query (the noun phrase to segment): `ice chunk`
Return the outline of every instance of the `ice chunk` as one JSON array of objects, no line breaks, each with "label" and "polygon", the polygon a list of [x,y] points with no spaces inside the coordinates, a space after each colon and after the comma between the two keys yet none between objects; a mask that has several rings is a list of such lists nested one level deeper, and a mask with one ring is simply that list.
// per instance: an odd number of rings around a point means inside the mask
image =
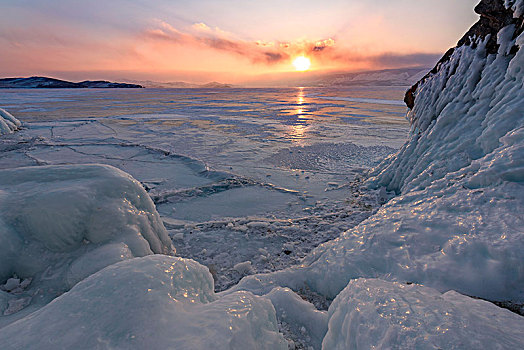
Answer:
[{"label": "ice chunk", "polygon": [[376,279],[361,279],[351,281],[347,287],[340,293],[329,308],[329,328],[322,344],[324,349],[400,349],[520,349],[524,343],[524,324],[522,317],[485,301],[473,299],[452,291],[442,294],[433,289],[414,284],[410,285],[387,282]]},{"label": "ice chunk", "polygon": [[[39,307],[71,288],[74,284],[108,265],[127,259],[156,253],[171,254],[175,251],[152,201],[140,184],[129,175],[111,166],[99,165],[74,165],[19,168],[0,171],[0,280],[8,291],[15,285],[12,275],[25,279],[33,278],[27,293],[39,292],[40,297],[33,308]],[[0,326],[7,321],[0,318]]]},{"label": "ice chunk", "polygon": [[253,271],[252,265],[251,261],[246,261],[244,262],[238,263],[234,265],[233,269],[235,270],[242,275],[246,275],[252,273]]},{"label": "ice chunk", "polygon": [[275,288],[265,296],[271,300],[276,310],[278,318],[283,322],[286,322],[293,332],[296,334],[300,333],[309,335],[311,344],[316,348],[320,348],[323,338],[327,330],[327,312],[316,310],[313,305],[303,299],[288,288]]},{"label": "ice chunk", "polygon": [[0,341],[3,350],[18,349],[54,349],[58,348],[79,349],[111,348],[127,349],[287,349],[287,343],[278,331],[275,311],[270,301],[247,292],[238,292],[219,297],[213,291],[213,279],[207,268],[191,260],[159,255],[124,261],[110,266],[90,276],[34,314],[0,329]]},{"label": "ice chunk", "polygon": [[21,125],[21,122],[4,109],[0,108],[0,135],[4,134],[8,134],[13,132],[19,129]]},{"label": "ice chunk", "polygon": [[6,316],[16,313],[23,309],[28,305],[29,305],[32,299],[31,297],[24,297],[20,298],[10,299],[8,302],[8,308],[4,311],[3,315]]}]

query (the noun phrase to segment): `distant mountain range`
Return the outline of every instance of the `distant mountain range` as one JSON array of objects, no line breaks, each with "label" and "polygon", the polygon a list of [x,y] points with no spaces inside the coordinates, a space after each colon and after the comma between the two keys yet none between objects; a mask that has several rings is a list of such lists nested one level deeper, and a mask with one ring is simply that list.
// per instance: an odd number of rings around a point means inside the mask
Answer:
[{"label": "distant mountain range", "polygon": [[330,87],[359,85],[360,86],[372,85],[391,86],[410,86],[421,79],[430,70],[427,68],[406,68],[402,69],[392,69],[375,71],[371,71],[351,73],[336,73],[328,74],[318,79],[314,79],[311,81],[311,85],[316,86],[332,86]]},{"label": "distant mountain range", "polygon": [[244,82],[237,85],[216,82],[212,82],[205,84],[199,84],[180,81],[171,82],[141,81],[125,80],[142,85],[147,88],[207,88],[212,89],[246,87],[293,87],[297,86],[320,87],[374,86],[411,86],[422,78],[431,68],[402,68],[400,69],[391,69],[374,71],[354,72],[315,72],[315,71],[300,73],[293,72],[274,75],[266,75],[260,76],[253,80]]},{"label": "distant mountain range", "polygon": [[402,86],[409,87],[422,78],[431,68],[420,67],[418,68],[407,68],[357,72],[303,72],[299,73],[295,72],[284,73],[277,75],[269,75],[261,76],[256,79],[246,84],[253,86],[264,87],[272,86],[289,87],[303,86],[308,87],[339,87],[362,86]]},{"label": "distant mountain range", "polygon": [[78,83],[45,77],[31,77],[27,78],[8,78],[0,79],[0,88],[143,88],[143,86],[138,84],[120,83],[105,81],[83,81]]}]

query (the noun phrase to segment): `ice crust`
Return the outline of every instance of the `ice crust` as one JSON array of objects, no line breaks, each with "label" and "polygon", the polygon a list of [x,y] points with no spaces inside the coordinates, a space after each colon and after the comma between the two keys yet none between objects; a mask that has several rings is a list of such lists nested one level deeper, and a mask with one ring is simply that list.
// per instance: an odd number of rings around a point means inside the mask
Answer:
[{"label": "ice crust", "polygon": [[323,349],[343,350],[348,349],[360,350],[381,349],[513,349],[521,348],[524,343],[524,324],[522,317],[482,300],[475,300],[453,291],[442,294],[435,290],[424,286],[394,283],[376,279],[360,279],[351,281],[348,285],[336,298],[329,309],[329,329],[323,341]]},{"label": "ice crust", "polygon": [[0,312],[5,314],[13,300],[29,297],[33,299],[28,309],[18,313],[8,311],[9,317],[0,318],[0,326],[37,309],[90,275],[111,264],[134,257],[139,257],[155,253],[171,254],[175,251],[151,199],[140,184],[129,175],[113,167],[104,165],[75,165],[71,166],[53,166],[18,168],[0,171],[0,281],[7,281],[4,290],[10,291],[7,285],[12,278],[33,279],[29,286],[25,286],[17,293],[5,293],[0,301]]},{"label": "ice crust", "polygon": [[26,349],[178,349],[287,349],[287,343],[278,331],[275,311],[270,301],[247,292],[238,292],[218,297],[213,290],[213,279],[207,268],[191,260],[161,255],[155,255],[125,261],[114,264],[90,276],[61,296],[29,317],[0,329],[0,343],[5,350]]},{"label": "ice crust", "polygon": [[17,130],[21,127],[21,122],[4,109],[0,108],[0,135],[7,134],[9,134]]}]

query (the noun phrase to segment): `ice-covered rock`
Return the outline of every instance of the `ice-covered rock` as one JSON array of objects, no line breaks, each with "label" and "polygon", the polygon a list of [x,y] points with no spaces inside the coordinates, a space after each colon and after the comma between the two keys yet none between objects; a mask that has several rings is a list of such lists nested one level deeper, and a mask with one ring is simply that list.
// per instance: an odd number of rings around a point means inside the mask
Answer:
[{"label": "ice-covered rock", "polygon": [[[76,165],[72,166],[47,166],[0,170],[0,281],[7,292],[17,289],[21,294],[17,298],[31,296],[33,300],[29,308],[11,317],[19,318],[45,304],[90,275],[109,265],[124,260],[156,253],[171,254],[175,251],[152,201],[138,181],[118,169],[104,165]],[[0,302],[0,314],[5,311],[14,293],[6,293],[4,303]],[[0,326],[13,320],[0,317]],[[20,287],[24,280],[29,280],[31,284]]]},{"label": "ice-covered rock", "polygon": [[[522,1],[489,0],[481,2],[477,9],[486,10],[473,33],[478,36],[462,41],[462,45],[453,50],[411,91],[414,104],[408,114],[412,127],[410,139],[397,154],[386,160],[370,174],[369,186],[395,192],[399,195],[387,203],[373,216],[337,239],[326,243],[313,251],[300,267],[272,274],[246,277],[237,288],[266,293],[276,285],[300,288],[304,285],[329,298],[334,298],[350,280],[361,277],[420,283],[443,292],[451,290],[496,301],[524,302],[524,296],[524,172],[524,45]],[[493,45],[493,29],[497,35]]]},{"label": "ice-covered rock", "polygon": [[88,277],[64,294],[32,315],[0,329],[0,342],[2,350],[29,349],[179,349],[287,349],[287,343],[279,332],[274,309],[270,301],[247,292],[237,292],[220,297],[213,292],[213,279],[207,268],[194,261],[161,255],[154,255],[125,261],[110,266]]},{"label": "ice-covered rock", "polygon": [[516,10],[522,7],[523,1],[497,1],[481,1],[476,9],[481,15],[481,19],[470,31],[468,40],[462,39],[447,61],[443,61],[418,86],[414,92],[414,107],[408,114],[412,124],[412,137],[395,157],[375,170],[371,182],[376,186],[385,186],[401,195],[369,222],[366,230],[358,230],[360,234],[376,233],[372,239],[364,239],[363,249],[368,253],[388,250],[389,257],[382,260],[382,266],[376,269],[377,274],[390,273],[402,280],[417,281],[443,290],[455,289],[468,294],[496,300],[524,301],[524,235],[522,231],[524,206],[524,57],[523,14]]},{"label": "ice-covered rock", "polygon": [[0,108],[0,135],[4,134],[8,134],[13,132],[17,130],[21,127],[21,122],[4,109]]},{"label": "ice-covered rock", "polygon": [[350,349],[357,350],[382,349],[519,349],[524,343],[524,322],[520,316],[485,301],[472,299],[452,291],[442,294],[433,289],[421,286],[387,282],[375,279],[360,279],[351,281],[348,285],[337,297],[329,308],[329,322],[328,331],[323,341],[323,349],[337,350]]}]

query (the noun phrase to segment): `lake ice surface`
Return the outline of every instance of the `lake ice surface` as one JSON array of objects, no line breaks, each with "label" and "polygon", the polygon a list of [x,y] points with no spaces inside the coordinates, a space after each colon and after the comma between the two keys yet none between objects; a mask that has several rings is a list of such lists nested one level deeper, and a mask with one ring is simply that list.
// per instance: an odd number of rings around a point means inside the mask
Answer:
[{"label": "lake ice surface", "polygon": [[[395,151],[405,142],[409,129],[401,101],[405,87],[358,87],[342,89],[316,88],[263,89],[147,89],[127,90],[111,89],[3,90],[0,94],[0,105],[24,122],[25,129],[1,140],[0,168],[40,165],[99,163],[112,165],[130,174],[142,183],[152,197],[180,255],[197,260],[211,269],[218,291],[229,287],[246,274],[271,271],[298,263],[312,248],[339,235],[370,215],[379,199],[375,193],[363,192],[355,181],[361,173]],[[249,269],[239,269],[247,264],[251,264]]]}]

